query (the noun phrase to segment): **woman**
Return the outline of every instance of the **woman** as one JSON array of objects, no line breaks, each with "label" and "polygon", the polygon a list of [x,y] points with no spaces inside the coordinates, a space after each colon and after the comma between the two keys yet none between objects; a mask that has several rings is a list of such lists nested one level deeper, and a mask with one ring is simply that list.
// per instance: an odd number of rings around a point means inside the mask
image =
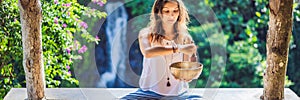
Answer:
[{"label": "woman", "polygon": [[187,82],[192,80],[176,80],[171,74],[169,70],[169,65],[175,62],[186,61],[190,61],[191,55],[196,54],[196,48],[191,37],[187,31],[187,24],[189,21],[189,17],[186,8],[181,0],[156,0],[152,8],[150,19],[151,20],[148,26],[140,31],[139,36],[139,41],[140,49],[144,57],[143,65],[143,69],[139,84],[141,89],[134,93],[127,95],[124,99],[128,99],[135,96],[138,97],[142,95],[151,95],[148,97],[156,97],[160,98],[166,96],[179,96],[183,94],[188,88]]}]

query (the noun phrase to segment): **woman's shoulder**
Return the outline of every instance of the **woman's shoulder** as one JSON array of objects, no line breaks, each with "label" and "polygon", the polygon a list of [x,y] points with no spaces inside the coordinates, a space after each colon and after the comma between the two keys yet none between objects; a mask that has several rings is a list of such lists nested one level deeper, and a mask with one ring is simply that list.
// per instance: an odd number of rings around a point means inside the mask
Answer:
[{"label": "woman's shoulder", "polygon": [[150,28],[148,27],[146,27],[142,29],[139,31],[139,35],[140,39],[142,37],[148,37],[151,32],[150,33]]}]

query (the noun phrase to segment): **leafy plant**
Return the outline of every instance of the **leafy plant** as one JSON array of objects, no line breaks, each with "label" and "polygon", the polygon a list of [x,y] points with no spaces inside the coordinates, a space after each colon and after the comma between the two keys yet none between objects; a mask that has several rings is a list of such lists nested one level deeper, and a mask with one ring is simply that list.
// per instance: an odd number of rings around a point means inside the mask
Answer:
[{"label": "leafy plant", "polygon": [[[56,0],[52,1],[46,0],[42,1],[43,18],[42,25],[42,39],[43,47],[42,45],[43,52],[46,81],[46,85],[48,88],[59,87],[79,87],[79,81],[75,78],[73,70],[73,61],[80,58],[87,50],[86,46],[75,40],[75,35],[81,36],[86,42],[96,43],[100,40],[95,36],[91,35],[88,30],[88,24],[82,20],[82,16],[87,16],[91,18],[96,18],[100,19],[106,17],[106,13],[104,12],[81,5],[75,0]],[[0,65],[1,69],[0,80],[0,98],[3,98],[10,89],[14,87],[25,87],[26,83],[24,70],[22,64],[23,55],[22,44],[22,39],[20,18],[18,4],[17,6],[18,0],[4,0],[0,6],[0,26],[0,34],[1,38],[0,43],[0,59],[1,63]],[[101,1],[97,0],[92,2],[105,4],[106,0]]]}]

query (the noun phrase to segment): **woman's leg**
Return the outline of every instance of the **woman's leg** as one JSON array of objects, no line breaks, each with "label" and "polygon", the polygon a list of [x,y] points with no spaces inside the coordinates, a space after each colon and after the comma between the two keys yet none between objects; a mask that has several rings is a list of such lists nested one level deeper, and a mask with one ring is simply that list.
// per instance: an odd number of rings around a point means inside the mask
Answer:
[{"label": "woman's leg", "polygon": [[186,95],[186,92],[183,93],[177,96],[164,96],[151,91],[144,91],[141,89],[136,90],[138,91],[129,94],[121,98],[121,100],[161,100],[159,99],[164,100],[182,100],[197,99],[202,97],[198,95]]},{"label": "woman's leg", "polygon": [[121,100],[150,100],[148,99],[153,100],[157,100],[163,97],[163,96],[154,92],[150,91],[144,91],[141,89],[136,90],[138,91],[129,94],[121,98]]}]

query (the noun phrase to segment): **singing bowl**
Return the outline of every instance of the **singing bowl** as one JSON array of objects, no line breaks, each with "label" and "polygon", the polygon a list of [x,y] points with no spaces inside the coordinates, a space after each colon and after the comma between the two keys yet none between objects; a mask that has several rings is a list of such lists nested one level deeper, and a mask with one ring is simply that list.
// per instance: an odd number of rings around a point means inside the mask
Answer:
[{"label": "singing bowl", "polygon": [[188,80],[197,79],[202,72],[203,66],[204,65],[198,62],[188,62],[184,61],[186,62],[176,62],[171,64],[170,66],[170,70],[173,76],[177,79],[184,80]]}]

